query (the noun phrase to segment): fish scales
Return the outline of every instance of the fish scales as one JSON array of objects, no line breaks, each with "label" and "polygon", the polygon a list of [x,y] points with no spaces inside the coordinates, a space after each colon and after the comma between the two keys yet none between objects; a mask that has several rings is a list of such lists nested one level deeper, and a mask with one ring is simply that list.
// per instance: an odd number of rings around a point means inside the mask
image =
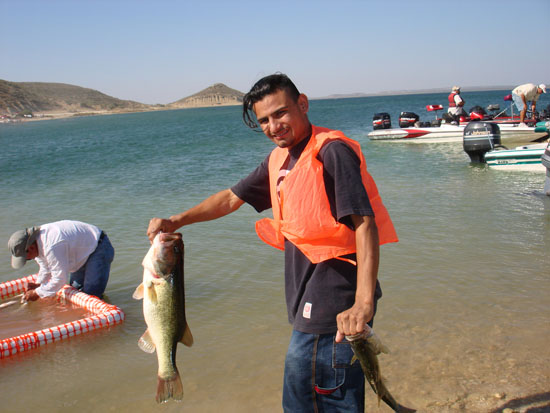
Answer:
[{"label": "fish scales", "polygon": [[183,268],[184,246],[181,234],[177,233],[158,233],[142,263],[144,268],[143,281],[134,293],[134,298],[143,300],[143,308],[144,318],[148,328],[138,341],[138,345],[143,351],[151,353],[156,351],[158,362],[158,374],[156,400],[160,403],[165,402],[170,399],[179,400],[183,399],[183,388],[176,364],[176,357],[177,343],[181,342],[190,347],[193,343],[193,338],[187,324],[185,313],[184,272]]}]

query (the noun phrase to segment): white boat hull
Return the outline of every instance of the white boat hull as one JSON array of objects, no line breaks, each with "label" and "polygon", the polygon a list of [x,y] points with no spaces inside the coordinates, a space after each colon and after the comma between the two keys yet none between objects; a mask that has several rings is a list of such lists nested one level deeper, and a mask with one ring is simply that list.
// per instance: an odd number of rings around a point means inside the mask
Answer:
[{"label": "white boat hull", "polygon": [[[367,135],[369,139],[375,141],[409,142],[428,143],[455,142],[462,142],[465,125],[450,125],[444,124],[439,127],[433,127],[419,128],[413,127],[409,128],[383,129],[374,130]],[[516,125],[499,124],[502,145],[508,142],[523,143],[532,142],[548,134],[544,132],[535,132],[533,127],[520,127]]]}]

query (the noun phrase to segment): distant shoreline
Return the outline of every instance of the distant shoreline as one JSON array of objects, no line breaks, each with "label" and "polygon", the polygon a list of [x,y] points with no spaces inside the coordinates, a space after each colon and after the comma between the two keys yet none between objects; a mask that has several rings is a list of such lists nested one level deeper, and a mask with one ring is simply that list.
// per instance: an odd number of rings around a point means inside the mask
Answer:
[{"label": "distant shoreline", "polygon": [[35,112],[32,117],[20,117],[16,118],[0,119],[0,124],[8,124],[32,122],[49,120],[73,118],[78,117],[97,116],[142,113],[188,109],[230,106],[238,106],[240,105],[228,104],[219,104],[221,105],[197,106],[181,108],[171,108],[163,107],[140,110],[109,111],[105,110],[99,110],[84,112],[66,112],[68,111],[60,112],[51,111],[43,112]]},{"label": "distant shoreline", "polygon": [[[148,109],[138,110],[117,110],[113,111],[103,110],[94,110],[78,112],[71,112],[67,111],[59,112],[53,111],[37,112],[31,117],[0,119],[0,124],[5,124],[22,123],[47,120],[64,119],[76,117],[112,115],[121,114],[140,113],[177,110],[183,109],[206,108],[225,106],[240,106],[240,104],[223,104],[174,108],[160,106],[156,108],[152,107]],[[335,94],[322,97],[309,97],[310,100],[349,99],[353,98],[376,97],[427,94],[437,94],[449,92],[449,89],[437,89],[391,91],[374,93]],[[462,88],[463,92],[488,92],[502,90],[509,90],[511,93],[511,88],[504,86],[497,86],[493,87],[484,87]]]},{"label": "distant shoreline", "polygon": [[[407,95],[432,94],[447,93],[451,93],[451,87],[447,88],[438,88],[430,89],[410,90],[384,91],[373,93],[364,93],[342,94],[334,94],[323,97],[310,98],[310,100],[317,100],[332,99],[347,98],[370,97],[392,96]],[[498,86],[486,87],[479,86],[475,87],[461,87],[461,92],[487,92],[503,90],[509,90],[511,92],[514,86]]]}]

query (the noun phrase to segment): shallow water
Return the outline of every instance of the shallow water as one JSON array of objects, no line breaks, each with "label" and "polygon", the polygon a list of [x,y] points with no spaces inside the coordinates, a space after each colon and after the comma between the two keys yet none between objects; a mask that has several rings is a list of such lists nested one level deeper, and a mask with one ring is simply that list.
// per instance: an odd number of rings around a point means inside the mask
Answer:
[{"label": "shallow water", "polygon": [[[107,232],[117,252],[106,293],[108,300],[123,309],[127,319],[121,324],[55,343],[0,361],[0,403],[3,411],[148,411],[231,412],[280,411],[283,361],[291,329],[287,322],[282,281],[283,255],[262,243],[253,232],[254,221],[261,216],[246,205],[229,217],[184,228],[187,316],[196,344],[191,348],[179,346],[177,360],[185,391],[184,401],[155,405],[157,356],[141,352],[136,343],[145,329],[140,303],[130,297],[143,276],[140,264],[149,246],[145,233],[149,218],[182,211],[214,192],[230,186],[254,168],[272,148],[264,136],[247,130],[242,124],[238,107],[230,107],[71,119],[0,126],[0,240],[22,227],[69,218],[96,224]],[[381,247],[380,277],[384,294],[375,321],[375,330],[392,351],[379,359],[390,389],[398,401],[422,411],[457,411],[488,412],[505,407],[550,406],[550,299],[550,198],[542,194],[544,174],[494,171],[470,163],[460,144],[404,144],[369,142],[367,138],[373,112],[390,111],[394,124],[400,110],[417,111],[424,119],[423,105],[444,102],[445,95],[414,96],[312,101],[310,116],[314,123],[340,129],[361,142],[371,172],[397,228],[400,243]],[[36,272],[37,266],[32,261],[19,271],[11,270],[8,251],[0,255],[0,283]],[[467,102],[494,103],[501,99],[502,91],[465,95]],[[368,411],[390,411],[386,406],[377,407],[376,397],[367,389]]]},{"label": "shallow water", "polygon": [[[92,314],[86,309],[67,303],[63,304],[54,299],[40,300],[35,303],[20,303],[20,301],[12,305],[0,309],[0,340],[25,334],[40,330],[57,326],[66,323],[88,317]],[[13,300],[7,299],[0,302],[0,304],[8,302]]]}]

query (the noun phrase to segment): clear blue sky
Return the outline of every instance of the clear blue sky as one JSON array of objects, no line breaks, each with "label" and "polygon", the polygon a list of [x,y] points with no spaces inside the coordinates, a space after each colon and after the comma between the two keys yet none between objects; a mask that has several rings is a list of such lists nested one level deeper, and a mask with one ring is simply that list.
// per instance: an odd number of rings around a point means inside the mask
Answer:
[{"label": "clear blue sky", "polygon": [[170,103],[219,82],[244,92],[262,76],[279,71],[289,75],[301,91],[311,97],[360,92],[365,93],[406,89],[449,88],[455,84],[462,86],[487,86],[550,82],[550,0],[459,0],[451,1],[393,0],[380,1],[234,0],[221,1],[207,0],[156,1],[78,0],[0,0],[0,79],[19,82],[34,81],[67,83],[94,89],[115,97],[147,103]]}]

